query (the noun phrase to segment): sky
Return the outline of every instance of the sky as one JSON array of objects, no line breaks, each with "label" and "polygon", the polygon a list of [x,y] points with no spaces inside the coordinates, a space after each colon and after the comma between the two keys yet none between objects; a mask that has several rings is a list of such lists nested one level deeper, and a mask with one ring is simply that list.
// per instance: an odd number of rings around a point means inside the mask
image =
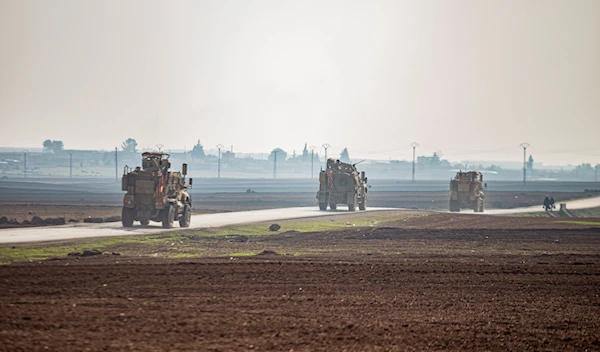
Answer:
[{"label": "sky", "polygon": [[113,149],[129,137],[136,139],[140,147],[153,148],[159,143],[166,149],[190,149],[199,140],[208,150],[220,143],[239,152],[267,152],[277,147],[299,153],[307,142],[323,154],[322,144],[330,144],[329,155],[336,155],[346,146],[352,158],[389,159],[412,159],[411,142],[418,142],[417,156],[437,152],[451,161],[480,160],[523,160],[522,141],[531,144],[526,152],[545,164],[600,163],[600,0],[463,0],[367,1],[335,0],[303,1],[281,0],[158,1],[154,0],[0,0],[0,146],[39,148],[45,139],[62,140],[67,149]]}]

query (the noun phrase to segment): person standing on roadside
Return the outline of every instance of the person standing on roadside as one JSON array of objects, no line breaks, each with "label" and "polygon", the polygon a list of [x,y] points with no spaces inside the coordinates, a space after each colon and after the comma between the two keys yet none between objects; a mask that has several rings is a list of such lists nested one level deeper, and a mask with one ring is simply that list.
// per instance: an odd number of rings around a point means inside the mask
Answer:
[{"label": "person standing on roadside", "polygon": [[548,195],[547,194],[543,202],[543,206],[546,211],[548,211],[550,208],[550,199]]}]

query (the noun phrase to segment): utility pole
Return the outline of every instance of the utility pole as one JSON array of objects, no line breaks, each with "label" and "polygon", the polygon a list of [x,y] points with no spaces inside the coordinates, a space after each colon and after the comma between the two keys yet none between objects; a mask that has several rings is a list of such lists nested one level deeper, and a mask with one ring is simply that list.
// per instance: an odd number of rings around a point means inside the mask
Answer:
[{"label": "utility pole", "polygon": [[70,179],[72,179],[72,151],[69,152],[70,158]]},{"label": "utility pole", "polygon": [[275,180],[277,173],[277,150],[275,150],[273,151],[274,155],[274,164],[273,177]]},{"label": "utility pole", "polygon": [[225,147],[221,144],[219,144],[216,146],[218,150],[218,178],[220,178],[221,170],[221,149]]},{"label": "utility pole", "polygon": [[529,143],[525,142],[524,142],[519,145],[523,148],[524,153],[523,172],[523,184],[525,187],[526,183],[526,169],[527,165],[526,156],[526,151],[529,146],[530,146]]},{"label": "utility pole", "polygon": [[417,144],[419,143],[413,142],[409,145],[413,148],[413,152],[412,169],[412,181],[414,184],[415,180],[415,165],[416,147],[420,146]]},{"label": "utility pole", "polygon": [[115,177],[117,183],[118,181],[118,149],[119,148],[115,147]]},{"label": "utility pole", "polygon": [[326,163],[328,159],[327,158],[327,152],[328,148],[332,147],[328,144],[326,143],[321,146],[324,148],[325,152],[325,161]]},{"label": "utility pole", "polygon": [[25,151],[23,152],[24,156],[24,178],[27,178],[27,151]]},{"label": "utility pole", "polygon": [[314,146],[310,146],[311,154],[311,179],[314,178],[314,151],[316,147]]}]

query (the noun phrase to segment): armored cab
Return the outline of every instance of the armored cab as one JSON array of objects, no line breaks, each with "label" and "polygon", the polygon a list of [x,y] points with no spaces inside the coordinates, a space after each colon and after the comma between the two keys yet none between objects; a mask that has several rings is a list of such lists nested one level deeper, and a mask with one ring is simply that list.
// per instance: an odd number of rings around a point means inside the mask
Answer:
[{"label": "armored cab", "polygon": [[320,210],[326,210],[328,205],[333,210],[337,209],[337,204],[348,204],[348,211],[355,211],[357,206],[361,210],[365,210],[367,206],[368,190],[371,186],[367,185],[367,178],[364,171],[359,173],[356,168],[356,164],[343,163],[338,160],[327,159],[326,169],[321,171],[319,175],[320,188],[317,197]]},{"label": "armored cab", "polygon": [[480,172],[476,171],[460,172],[460,170],[450,182],[450,189],[451,193],[449,205],[449,210],[452,212],[460,212],[460,208],[468,208],[472,209],[476,212],[484,212],[483,176]]},{"label": "armored cab", "polygon": [[189,179],[189,185],[184,181],[187,173],[187,165],[183,163],[182,172],[174,171],[169,171],[170,165],[168,158],[169,154],[158,152],[143,152],[142,157],[142,167],[136,167],[135,169],[125,168],[122,180],[122,190],[128,192],[124,195],[122,214],[122,223],[124,227],[132,227],[135,220],[146,226],[151,221],[161,222],[164,228],[172,228],[174,221],[179,221],[181,228],[190,226],[192,201],[188,191],[192,184],[192,179]]}]

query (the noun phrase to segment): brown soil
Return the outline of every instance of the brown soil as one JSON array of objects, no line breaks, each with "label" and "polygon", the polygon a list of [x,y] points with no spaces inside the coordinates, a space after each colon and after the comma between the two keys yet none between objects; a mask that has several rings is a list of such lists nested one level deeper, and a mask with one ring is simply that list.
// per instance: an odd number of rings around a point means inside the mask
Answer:
[{"label": "brown soil", "polygon": [[[551,218],[519,218],[448,214],[414,214],[405,220],[379,226],[314,233],[285,232],[256,238],[244,243],[232,243],[222,238],[208,238],[201,245],[227,248],[231,251],[252,250],[262,254],[246,258],[167,259],[112,256],[82,258],[58,258],[50,261],[4,266],[0,271],[0,351],[106,351],[239,351],[244,350],[297,351],[543,350],[551,351],[600,350],[600,228],[557,223]],[[281,255],[298,251],[299,256]]]}]

